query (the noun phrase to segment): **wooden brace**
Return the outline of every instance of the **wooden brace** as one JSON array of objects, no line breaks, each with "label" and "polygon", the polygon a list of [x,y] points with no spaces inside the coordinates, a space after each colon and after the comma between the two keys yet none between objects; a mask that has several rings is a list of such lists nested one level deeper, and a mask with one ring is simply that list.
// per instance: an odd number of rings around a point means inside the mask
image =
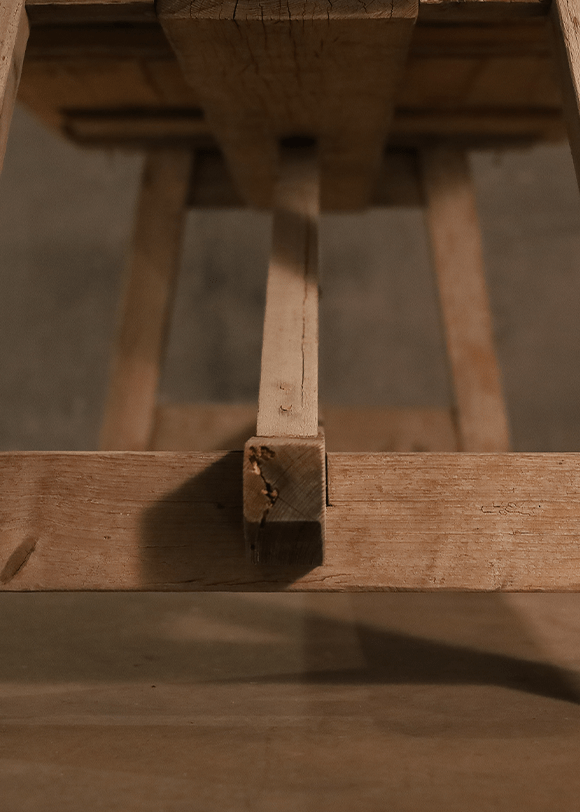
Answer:
[{"label": "wooden brace", "polygon": [[244,458],[244,525],[248,554],[255,563],[310,567],[322,564],[325,511],[325,436],[318,430],[318,245],[319,177],[317,151],[311,144],[295,143],[281,148],[273,221],[273,240],[269,271],[264,326],[257,434],[246,443]]}]

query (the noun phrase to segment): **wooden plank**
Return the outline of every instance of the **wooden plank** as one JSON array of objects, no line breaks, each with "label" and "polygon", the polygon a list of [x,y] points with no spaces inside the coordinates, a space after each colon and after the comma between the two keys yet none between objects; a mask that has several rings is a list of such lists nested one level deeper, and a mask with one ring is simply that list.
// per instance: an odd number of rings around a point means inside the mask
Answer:
[{"label": "wooden plank", "polygon": [[202,140],[207,140],[209,133],[207,124],[196,109],[174,111],[170,108],[160,108],[147,111],[138,110],[124,111],[107,110],[83,111],[64,114],[63,127],[69,137],[77,143],[90,146],[103,146],[112,145],[120,147],[134,146],[165,147],[189,144],[191,149]]},{"label": "wooden plank", "polygon": [[329,454],[325,563],[307,573],[252,565],[245,557],[242,527],[242,454],[238,452],[197,454],[28,452],[0,454],[0,587],[7,590],[302,590],[325,591],[395,590],[580,591],[580,454]]},{"label": "wooden plank", "polygon": [[[322,404],[321,409],[327,451],[358,452],[458,451],[454,421],[449,410],[426,408],[395,409],[391,408],[347,407]],[[253,403],[207,403],[203,404],[165,404],[157,407],[151,449],[158,451],[187,451],[242,450],[248,437],[256,435],[256,421],[257,405]]]},{"label": "wooden plank", "polygon": [[257,423],[257,434],[246,442],[244,453],[244,523],[248,554],[254,563],[309,567],[321,562],[323,553],[325,494],[325,440],[318,427],[318,225],[320,185],[318,152],[316,146],[299,142],[280,147],[279,174],[275,188],[272,243],[267,285]]},{"label": "wooden plank", "polygon": [[457,414],[461,451],[508,451],[509,437],[507,416],[501,388],[499,369],[494,348],[491,317],[486,289],[481,240],[474,195],[465,152],[441,147],[423,152],[423,163],[428,225],[457,408]]},{"label": "wooden plank", "polygon": [[505,115],[539,115],[561,110],[561,98],[551,57],[541,55],[521,56],[512,55],[498,56],[458,56],[451,53],[435,56],[415,54],[410,59],[396,98],[396,110],[411,110],[453,115],[486,112],[492,116]]},{"label": "wooden plank", "polygon": [[390,141],[393,146],[418,147],[430,146],[434,140],[444,140],[449,145],[458,148],[485,149],[510,148],[545,141],[557,142],[565,138],[566,132],[561,110],[557,108],[541,108],[533,110],[501,109],[473,109],[456,112],[437,109],[426,110],[407,108],[398,108],[394,118]]},{"label": "wooden plank", "polygon": [[[495,24],[489,19],[487,25],[446,23],[442,16],[438,16],[436,21],[428,22],[420,19],[415,27],[409,54],[410,59],[415,57],[428,58],[445,57],[449,58],[508,57],[516,60],[523,57],[538,56],[548,58],[552,56],[549,33],[548,16],[526,18],[506,24]],[[425,10],[425,3],[420,3],[420,13]],[[548,8],[542,6],[545,15]],[[484,8],[490,8],[489,3]]]},{"label": "wooden plank", "polygon": [[317,152],[314,147],[280,149],[279,175],[275,191],[272,244],[268,275],[263,337],[257,430],[260,437],[318,437],[318,224],[320,183]]},{"label": "wooden plank", "polygon": [[106,24],[110,23],[121,24],[152,22],[156,20],[154,0],[26,0],[26,8],[32,25],[51,25]]},{"label": "wooden plank", "polygon": [[160,20],[180,60],[184,73],[200,96],[211,127],[223,149],[242,197],[255,206],[271,206],[276,168],[276,143],[282,138],[299,134],[317,138],[322,149],[322,209],[357,209],[367,204],[388,132],[394,95],[418,10],[416,0],[380,0],[369,5],[351,0],[318,0],[305,5],[301,0],[292,0],[284,4],[246,0],[162,0],[158,5]]},{"label": "wooden plank", "polygon": [[552,4],[552,14],[555,48],[559,70],[568,136],[577,179],[580,186],[580,36],[578,22],[579,9],[577,3],[572,0],[555,0]]},{"label": "wooden plank", "polygon": [[174,288],[179,266],[191,161],[191,152],[164,150],[149,153],[145,163],[131,256],[127,269],[126,287],[122,307],[120,328],[113,356],[108,396],[103,423],[100,445],[101,449],[142,450],[148,448],[153,424],[157,385],[168,326]]},{"label": "wooden plank", "polygon": [[347,407],[323,405],[321,409],[328,451],[353,452],[367,451],[382,452],[437,452],[458,450],[455,422],[449,410],[426,408],[407,408],[395,409],[360,407]]},{"label": "wooden plank", "polygon": [[317,438],[276,438],[254,437],[245,445],[243,473],[244,509],[244,531],[248,556],[254,564],[306,568],[322,565],[325,527],[326,485],[325,469],[326,465],[324,436],[321,432]]},{"label": "wooden plank", "polygon": [[63,130],[69,118],[89,112],[127,115],[146,114],[150,116],[187,111],[199,115],[199,99],[185,82],[180,69],[173,55],[165,57],[146,59],[122,57],[82,56],[70,57],[38,57],[25,60],[18,99],[49,126]]},{"label": "wooden plank", "polygon": [[26,14],[22,0],[6,0],[0,6],[0,30],[1,34],[0,49],[0,172],[2,168],[9,132],[13,109],[17,94],[29,30]]},{"label": "wooden plank", "polygon": [[419,11],[419,17],[420,21],[462,23],[474,23],[501,24],[549,15],[550,0],[420,0]]},{"label": "wooden plank", "polygon": [[[394,149],[386,151],[377,176],[370,203],[374,207],[390,206],[397,207],[418,207],[425,204],[418,169],[417,154],[415,150]],[[243,202],[234,185],[227,165],[220,150],[215,147],[196,150],[195,168],[188,202],[191,207],[243,207]]]}]

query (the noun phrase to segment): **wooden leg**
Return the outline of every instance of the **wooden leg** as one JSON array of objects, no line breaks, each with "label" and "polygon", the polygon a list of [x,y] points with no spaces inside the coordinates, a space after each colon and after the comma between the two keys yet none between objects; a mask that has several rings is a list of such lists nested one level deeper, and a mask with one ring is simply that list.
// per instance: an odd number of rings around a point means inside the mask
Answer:
[{"label": "wooden leg", "polygon": [[578,19],[580,15],[580,3],[576,0],[554,0],[551,7],[555,45],[555,49],[559,63],[564,110],[573,160],[579,185],[580,185],[580,33],[578,29]]},{"label": "wooden leg", "polygon": [[145,164],[131,256],[128,264],[120,327],[112,361],[111,375],[100,444],[101,450],[146,450],[149,446],[154,420],[156,393],[180,257],[192,155],[187,151],[159,150],[148,153]]},{"label": "wooden leg", "polygon": [[5,0],[0,5],[0,164],[0,172],[2,167],[14,105],[16,98],[29,31],[28,23],[23,0]]},{"label": "wooden leg", "polygon": [[456,401],[460,447],[461,451],[496,452],[509,450],[509,430],[493,339],[491,317],[486,289],[481,240],[471,179],[466,154],[458,149],[436,148],[422,153],[423,175],[427,207],[427,219]]},{"label": "wooden leg", "polygon": [[275,197],[272,254],[269,268],[263,340],[257,435],[246,443],[244,462],[244,516],[247,542],[251,558],[257,563],[300,565],[321,564],[324,527],[325,492],[325,458],[324,439],[318,428],[318,230],[319,182],[317,153],[311,148],[282,148]]}]

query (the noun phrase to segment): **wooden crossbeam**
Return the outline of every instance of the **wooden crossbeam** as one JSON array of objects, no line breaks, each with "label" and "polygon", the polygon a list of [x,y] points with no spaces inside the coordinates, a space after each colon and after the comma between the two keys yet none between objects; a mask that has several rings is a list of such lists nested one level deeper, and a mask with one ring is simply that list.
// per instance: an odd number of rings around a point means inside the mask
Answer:
[{"label": "wooden crossbeam", "polygon": [[315,145],[298,143],[281,147],[274,201],[272,246],[268,274],[256,435],[246,442],[244,460],[244,523],[249,555],[255,563],[286,564],[309,566],[321,563],[324,533],[325,498],[325,439],[318,426],[318,226],[320,183],[318,150]]},{"label": "wooden crossbeam", "polygon": [[580,186],[580,33],[578,29],[578,19],[580,15],[580,4],[575,0],[555,0],[552,4],[552,14],[555,48],[558,59],[565,116],[570,146],[574,163],[577,179]]},{"label": "wooden crossbeam", "polygon": [[29,32],[29,28],[23,0],[4,0],[0,5],[0,172],[2,168],[13,110],[16,98],[24,57]]},{"label": "wooden crossbeam", "polygon": [[91,453],[32,452],[0,454],[0,588],[7,590],[254,590],[342,591],[380,590],[580,591],[580,454],[328,454],[328,505],[324,564],[305,573],[304,568],[255,566],[246,560],[242,530],[242,453]]},{"label": "wooden crossbeam", "polygon": [[[453,451],[457,451],[457,441],[453,418],[450,410],[434,408],[345,407],[322,403],[321,410],[327,450],[349,452],[366,451],[370,452]],[[256,434],[256,416],[257,408],[255,403],[195,403],[191,404],[162,404],[157,407],[151,450],[160,451],[189,451],[242,450],[248,437]]]},{"label": "wooden crossbeam", "polygon": [[292,0],[285,3],[251,0],[160,0],[157,6],[160,20],[181,64],[184,74],[198,94],[210,125],[224,151],[241,196],[252,205],[266,207],[271,205],[276,169],[276,146],[280,138],[296,135],[314,136],[321,145],[323,209],[356,209],[368,204],[373,182],[387,137],[394,101],[418,9],[417,0],[381,0],[371,3],[343,0],[332,2]]},{"label": "wooden crossbeam", "polygon": [[316,437],[318,433],[318,253],[319,178],[318,159],[316,147],[280,149],[279,175],[274,200],[272,243],[268,275],[262,349],[257,435],[267,437]]},{"label": "wooden crossbeam", "polygon": [[113,354],[108,396],[101,434],[100,446],[102,450],[146,450],[149,446],[155,412],[157,387],[176,279],[178,273],[191,165],[191,153],[185,150],[159,150],[149,152],[145,162],[131,255],[127,269],[119,332]]},{"label": "wooden crossbeam", "polygon": [[473,189],[466,154],[460,150],[443,147],[424,151],[422,156],[428,224],[456,403],[461,451],[509,451],[508,421],[494,346],[491,316],[486,288],[481,239]]}]

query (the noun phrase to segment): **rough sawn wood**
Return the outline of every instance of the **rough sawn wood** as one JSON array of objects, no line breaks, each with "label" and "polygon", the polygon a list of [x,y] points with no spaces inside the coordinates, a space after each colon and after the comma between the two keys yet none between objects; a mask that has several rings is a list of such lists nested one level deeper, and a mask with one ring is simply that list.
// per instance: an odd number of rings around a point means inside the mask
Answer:
[{"label": "rough sawn wood", "polygon": [[580,454],[329,454],[325,554],[324,564],[306,573],[289,568],[257,567],[246,560],[242,527],[242,452],[195,453],[1,453],[0,457],[0,579],[3,590],[283,590],[345,591],[380,590],[580,591]]},{"label": "rough sawn wood", "polygon": [[278,140],[291,136],[312,136],[320,141],[322,161],[322,208],[357,209],[367,204],[388,134],[395,93],[402,70],[418,8],[417,0],[378,0],[372,4],[348,0],[294,0],[281,4],[275,0],[162,0],[158,5],[159,18],[190,84],[197,92],[209,123],[227,158],[237,185],[246,202],[263,208],[271,205],[277,159],[276,151]]}]

